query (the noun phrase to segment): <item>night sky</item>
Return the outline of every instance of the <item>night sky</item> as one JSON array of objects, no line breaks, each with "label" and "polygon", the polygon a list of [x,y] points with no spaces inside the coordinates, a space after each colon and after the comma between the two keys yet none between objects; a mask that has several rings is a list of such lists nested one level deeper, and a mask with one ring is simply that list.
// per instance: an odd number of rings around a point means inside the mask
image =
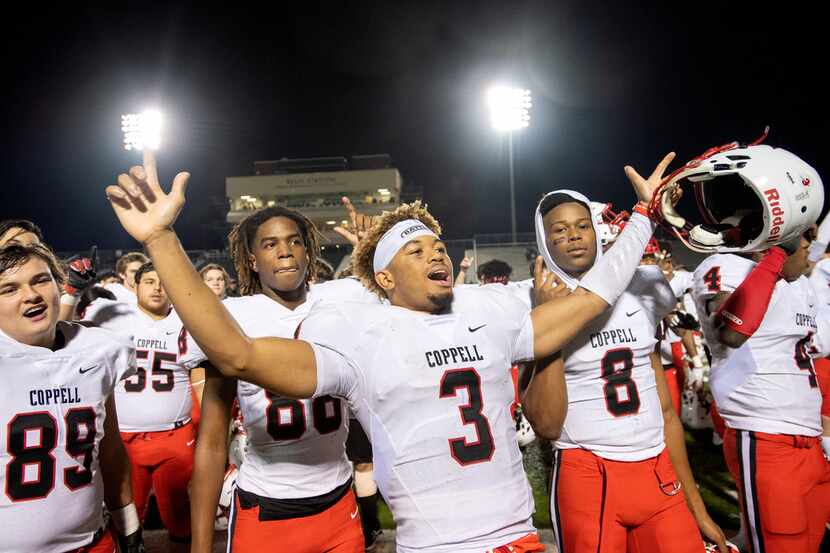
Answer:
[{"label": "night sky", "polygon": [[761,2],[669,2],[650,4],[623,2],[386,2],[376,3],[268,3],[269,8],[244,7],[241,2],[207,11],[200,3],[138,4],[131,8],[69,6],[42,8],[4,18],[3,176],[0,218],[28,217],[40,224],[56,250],[132,247],[133,241],[119,228],[102,189],[139,157],[121,150],[120,114],[158,105],[165,112],[167,129],[159,161],[164,181],[183,168],[193,173],[186,208],[177,225],[187,248],[222,247],[215,223],[222,220],[225,176],[252,174],[254,160],[388,153],[408,184],[421,188],[449,238],[510,231],[505,139],[490,130],[482,95],[487,86],[500,81],[532,89],[534,98],[531,127],[517,136],[516,167],[519,231],[531,232],[532,210],[541,192],[567,186],[627,208],[634,200],[621,168],[628,162],[646,172],[671,148],[683,161],[714,145],[735,139],[752,141],[768,123],[773,128],[767,143],[788,148],[809,162],[829,181],[827,88],[822,83],[828,68],[825,17],[813,3],[775,3],[776,9],[760,8]]}]

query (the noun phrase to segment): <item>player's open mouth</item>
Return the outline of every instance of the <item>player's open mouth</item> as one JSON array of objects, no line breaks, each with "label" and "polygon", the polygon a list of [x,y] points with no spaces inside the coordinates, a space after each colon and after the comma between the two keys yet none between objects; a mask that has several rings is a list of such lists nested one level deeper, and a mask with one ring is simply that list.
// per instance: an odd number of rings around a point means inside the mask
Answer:
[{"label": "player's open mouth", "polygon": [[38,306],[32,307],[26,310],[23,315],[31,320],[38,321],[44,319],[47,308],[45,305],[40,305]]},{"label": "player's open mouth", "polygon": [[430,271],[427,276],[430,280],[438,283],[444,286],[451,286],[450,273],[447,269],[443,268],[435,268]]}]

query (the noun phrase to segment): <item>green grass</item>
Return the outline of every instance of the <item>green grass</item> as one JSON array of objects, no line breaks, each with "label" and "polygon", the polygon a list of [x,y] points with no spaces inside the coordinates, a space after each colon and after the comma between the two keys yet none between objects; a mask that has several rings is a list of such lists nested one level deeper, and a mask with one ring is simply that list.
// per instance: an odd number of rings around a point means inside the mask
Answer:
[{"label": "green grass", "polygon": [[[710,515],[724,530],[736,530],[739,526],[739,514],[737,500],[728,493],[734,491],[734,484],[725,464],[721,447],[712,445],[711,438],[712,430],[686,430],[686,447],[693,472]],[[536,507],[533,519],[537,528],[550,528],[549,503],[547,484],[547,470],[545,466],[543,449],[550,445],[536,441],[524,451],[524,464],[533,491]],[[395,527],[391,513],[383,501],[379,503],[379,517],[383,528],[390,529]]]}]

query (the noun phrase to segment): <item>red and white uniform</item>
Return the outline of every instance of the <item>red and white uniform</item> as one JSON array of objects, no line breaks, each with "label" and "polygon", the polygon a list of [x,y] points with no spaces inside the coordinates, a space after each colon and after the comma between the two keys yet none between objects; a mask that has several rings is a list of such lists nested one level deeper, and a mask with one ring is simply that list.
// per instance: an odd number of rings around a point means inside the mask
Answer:
[{"label": "red and white uniform", "polygon": [[807,278],[802,276],[793,282],[778,280],[761,326],[740,349],[731,349],[719,342],[714,317],[708,315],[706,303],[720,292],[732,292],[740,285],[755,265],[753,261],[734,255],[719,254],[708,257],[696,268],[694,295],[701,318],[701,324],[713,357],[710,384],[720,414],[730,428],[752,431],[809,436],[821,435],[820,405],[821,399],[808,351],[811,338],[816,332],[816,315],[818,300]]},{"label": "red and white uniform", "polygon": [[533,498],[522,464],[510,408],[514,393],[508,366],[533,357],[533,329],[528,309],[502,285],[456,288],[450,314],[433,315],[390,306],[343,302],[317,304],[303,323],[298,337],[313,343],[317,360],[317,394],[345,397],[373,444],[375,479],[397,522],[397,545],[399,553],[477,553],[503,546],[534,532],[531,517],[534,507]]},{"label": "red and white uniform", "polygon": [[821,396],[810,356],[811,342],[819,326],[816,316],[819,302],[809,281],[803,276],[792,282],[777,281],[761,325],[740,348],[732,349],[720,343],[714,315],[709,316],[707,302],[721,292],[732,292],[742,283],[755,265],[753,261],[734,255],[712,255],[695,270],[694,295],[713,356],[710,384],[720,414],[725,421],[724,454],[728,468],[737,485],[747,532],[747,541],[753,553],[817,552],[825,531],[825,524],[830,516],[830,468],[821,449]]},{"label": "red and white uniform", "polygon": [[[237,395],[248,440],[248,446],[245,461],[240,468],[237,484],[240,488],[263,497],[285,499],[314,497],[328,493],[350,480],[353,471],[345,452],[345,441],[348,430],[348,406],[346,401],[331,397],[297,400],[280,397],[250,383],[237,381]],[[224,305],[249,337],[272,337],[293,338],[298,325],[308,313],[311,300],[292,311],[262,294],[251,296],[225,299]],[[191,363],[194,367],[205,359],[195,342],[189,337],[189,348],[197,354]]]},{"label": "red and white uniform", "polygon": [[135,355],[130,341],[107,331],[59,321],[57,331],[64,345],[55,351],[46,348],[27,346],[0,334],[0,463],[0,487],[4,491],[0,497],[0,552],[64,553],[90,544],[96,531],[102,528],[103,483],[100,473],[98,450],[104,434],[105,404],[120,380],[135,370]]},{"label": "red and white uniform", "polygon": [[191,420],[192,398],[190,369],[194,355],[187,352],[187,334],[179,317],[172,311],[165,319],[155,320],[134,305],[100,299],[101,306],[88,320],[104,328],[125,336],[132,336],[139,367],[135,375],[123,381],[116,389],[116,398],[119,416],[119,427],[122,432],[156,432],[179,428]]},{"label": "red and white uniform", "polygon": [[676,300],[662,272],[655,266],[640,266],[628,287],[612,308],[588,325],[562,350],[568,395],[568,410],[560,438],[555,444],[551,500],[552,520],[558,547],[562,553],[640,551],[656,553],[663,551],[703,552],[703,544],[696,525],[685,504],[664,440],[664,418],[651,357],[658,342],[656,335],[662,320],[676,305]]},{"label": "red and white uniform", "polygon": [[622,461],[637,461],[656,456],[665,448],[663,432],[663,416],[650,357],[657,343],[656,334],[660,321],[674,308],[675,300],[662,273],[655,267],[640,267],[628,288],[613,307],[591,323],[563,348],[569,406],[561,436],[554,446],[559,449],[585,448],[604,458]]}]

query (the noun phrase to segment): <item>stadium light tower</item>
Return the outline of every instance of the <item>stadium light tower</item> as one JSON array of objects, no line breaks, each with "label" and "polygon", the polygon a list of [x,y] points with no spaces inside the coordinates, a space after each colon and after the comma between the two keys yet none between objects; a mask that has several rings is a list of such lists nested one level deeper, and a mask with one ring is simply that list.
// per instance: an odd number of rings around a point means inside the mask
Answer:
[{"label": "stadium light tower", "polygon": [[502,86],[495,86],[487,91],[487,103],[490,113],[492,127],[497,131],[507,133],[508,139],[509,174],[511,204],[512,241],[515,243],[517,239],[517,232],[513,159],[513,132],[529,127],[530,119],[530,110],[532,106],[531,91],[527,89],[514,88]]},{"label": "stadium light tower", "polygon": [[156,150],[160,147],[162,123],[162,116],[160,112],[156,110],[146,110],[140,113],[125,114],[121,116],[121,127],[124,134],[124,146],[125,150],[137,150],[142,151],[145,149]]}]

